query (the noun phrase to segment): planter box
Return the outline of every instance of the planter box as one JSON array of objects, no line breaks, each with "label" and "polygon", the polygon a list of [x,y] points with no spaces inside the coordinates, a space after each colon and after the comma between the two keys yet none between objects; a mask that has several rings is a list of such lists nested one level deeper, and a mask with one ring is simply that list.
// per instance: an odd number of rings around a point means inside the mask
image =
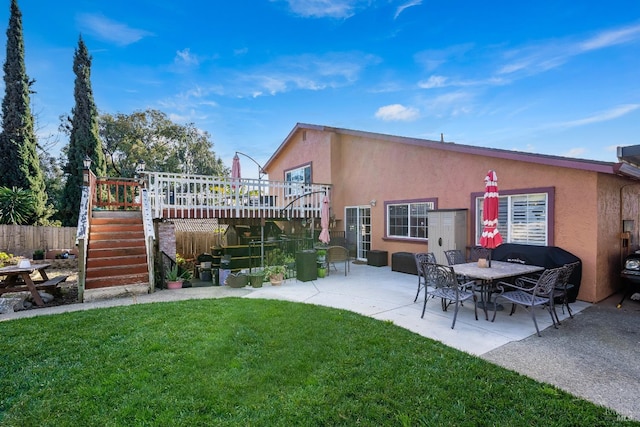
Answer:
[{"label": "planter box", "polygon": [[369,250],[367,254],[367,264],[373,266],[379,267],[388,265],[388,251],[373,250]]}]

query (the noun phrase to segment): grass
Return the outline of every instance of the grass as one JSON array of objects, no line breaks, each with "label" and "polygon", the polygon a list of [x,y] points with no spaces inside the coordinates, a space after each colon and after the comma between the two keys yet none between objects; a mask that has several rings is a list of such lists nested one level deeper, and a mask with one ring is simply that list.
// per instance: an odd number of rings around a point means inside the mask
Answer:
[{"label": "grass", "polygon": [[207,426],[325,426],[329,425],[468,426],[488,425],[603,426],[624,422],[614,412],[446,346],[396,326],[342,310],[280,301],[229,298],[139,305],[101,309],[1,322],[2,352],[0,359],[0,426]]}]

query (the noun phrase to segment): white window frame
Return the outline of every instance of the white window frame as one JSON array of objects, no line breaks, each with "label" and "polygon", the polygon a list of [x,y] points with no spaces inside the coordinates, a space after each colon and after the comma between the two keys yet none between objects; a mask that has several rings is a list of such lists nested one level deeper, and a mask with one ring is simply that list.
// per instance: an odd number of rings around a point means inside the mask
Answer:
[{"label": "white window frame", "polygon": [[[535,191],[533,192],[513,192],[513,194],[500,194],[499,199],[500,205],[498,227],[504,243],[510,243],[546,246],[550,244],[551,232],[552,210],[550,192],[546,191]],[[476,212],[475,225],[476,223],[475,242],[479,244],[482,228],[483,197],[476,197],[475,208]]]},{"label": "white window frame", "polygon": [[299,196],[303,194],[305,186],[311,184],[311,164],[307,164],[302,166],[288,170],[284,172],[284,179],[287,184],[286,189],[286,196]]},{"label": "white window frame", "polygon": [[[436,203],[435,199],[430,199],[426,200],[385,202],[386,228],[386,238],[399,239],[408,239],[413,240],[428,241],[428,211],[436,209]],[[391,212],[391,208],[403,207],[406,206],[406,235],[402,234],[391,234],[392,226],[391,222],[392,218]],[[424,213],[419,211],[425,207]],[[396,228],[404,225],[396,225]]]}]

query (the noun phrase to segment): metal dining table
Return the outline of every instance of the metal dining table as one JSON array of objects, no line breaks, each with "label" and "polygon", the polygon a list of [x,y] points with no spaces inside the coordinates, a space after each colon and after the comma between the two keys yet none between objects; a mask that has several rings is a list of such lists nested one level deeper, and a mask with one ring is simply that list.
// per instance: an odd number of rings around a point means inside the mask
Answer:
[{"label": "metal dining table", "polygon": [[494,281],[501,279],[516,277],[543,271],[545,268],[540,266],[498,261],[491,261],[491,267],[483,267],[479,266],[478,262],[472,262],[452,265],[454,272],[458,275],[463,276],[469,279],[476,279],[480,281],[479,285],[481,296],[481,301],[485,315],[487,321],[488,317],[487,309],[498,310],[499,308],[490,299],[491,289]]}]

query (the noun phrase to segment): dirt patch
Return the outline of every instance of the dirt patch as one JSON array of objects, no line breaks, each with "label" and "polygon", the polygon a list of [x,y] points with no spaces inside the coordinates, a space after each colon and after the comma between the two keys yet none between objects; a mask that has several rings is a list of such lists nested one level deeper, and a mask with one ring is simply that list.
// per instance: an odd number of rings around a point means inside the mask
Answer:
[{"label": "dirt patch", "polygon": [[[77,268],[73,269],[69,268],[49,268],[47,271],[47,275],[49,279],[66,274],[67,278],[66,281],[60,283],[57,290],[54,294],[54,299],[44,305],[48,307],[79,303],[78,298],[78,273]],[[22,310],[29,310],[43,308],[38,306],[35,304],[31,304],[27,300]],[[35,276],[39,279],[39,275],[36,272]]]}]

